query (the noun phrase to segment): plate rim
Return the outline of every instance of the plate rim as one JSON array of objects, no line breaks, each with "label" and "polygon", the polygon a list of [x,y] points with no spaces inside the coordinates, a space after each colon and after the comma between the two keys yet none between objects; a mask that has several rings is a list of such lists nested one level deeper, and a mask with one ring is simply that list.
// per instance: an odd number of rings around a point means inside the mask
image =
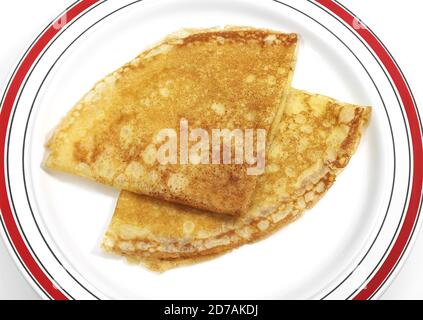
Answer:
[{"label": "plate rim", "polygon": [[[416,239],[418,232],[421,227],[420,215],[422,196],[422,170],[415,165],[423,160],[422,151],[422,124],[417,104],[406,79],[397,63],[380,39],[351,12],[341,4],[336,1],[328,0],[307,0],[315,5],[328,10],[347,24],[371,47],[387,70],[400,96],[403,108],[407,115],[407,123],[409,127],[413,150],[413,183],[405,219],[397,238],[383,262],[364,288],[355,295],[352,299],[367,299],[380,296],[393,280],[406,260]],[[56,35],[70,22],[82,13],[102,1],[98,0],[78,0],[72,4],[54,19],[47,26],[35,39],[22,56],[5,87],[1,102],[0,123],[4,122],[0,132],[0,155],[4,159],[9,116],[14,107],[14,102],[27,73],[38,56]],[[33,257],[20,233],[10,206],[8,194],[6,188],[4,160],[0,169],[1,208],[0,221],[4,230],[2,234],[9,252],[25,277],[41,296],[52,299],[69,299],[69,297],[58,288],[39,266]],[[361,26],[357,28],[353,24],[359,20]],[[412,124],[410,122],[410,115],[414,116]],[[29,54],[34,54],[28,59]]]}]

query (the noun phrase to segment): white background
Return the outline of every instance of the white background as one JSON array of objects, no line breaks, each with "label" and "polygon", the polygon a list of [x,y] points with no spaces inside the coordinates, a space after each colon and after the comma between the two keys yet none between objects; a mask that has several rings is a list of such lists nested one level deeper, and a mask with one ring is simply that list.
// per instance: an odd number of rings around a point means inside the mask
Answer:
[{"label": "white background", "polygon": [[[366,1],[362,0],[340,0],[343,4],[359,16],[382,40],[394,56],[406,75],[416,96],[418,103],[423,104],[423,95],[417,91],[423,84],[423,47],[420,43],[420,35],[423,25],[419,15],[423,6],[422,1],[410,0],[402,0],[400,6],[383,0]],[[19,58],[36,34],[58,13],[73,2],[73,0],[41,0],[37,1],[25,0],[16,0],[0,3],[0,88],[3,89],[9,75]],[[382,297],[386,299],[423,299],[423,245],[423,237],[419,236],[411,255],[392,285]],[[37,294],[25,280],[10,257],[4,243],[0,239],[0,299],[38,299]]]}]

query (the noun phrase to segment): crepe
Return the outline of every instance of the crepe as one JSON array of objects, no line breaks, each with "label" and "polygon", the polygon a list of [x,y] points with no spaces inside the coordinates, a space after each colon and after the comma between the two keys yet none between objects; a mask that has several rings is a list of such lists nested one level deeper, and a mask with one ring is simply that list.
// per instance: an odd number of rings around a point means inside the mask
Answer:
[{"label": "crepe", "polygon": [[[157,200],[124,191],[120,194],[113,217],[102,243],[103,250],[119,255],[123,255],[142,262],[153,269],[167,268],[205,257],[221,254],[239,246],[262,239],[286,224],[298,218],[307,209],[312,207],[331,187],[337,176],[348,163],[356,149],[370,116],[371,108],[342,103],[330,98],[292,89],[286,103],[286,109],[274,140],[267,154],[266,173],[259,177],[251,206],[245,215],[238,218],[207,213],[193,208]],[[171,260],[165,262],[159,259]]]},{"label": "crepe", "polygon": [[227,251],[216,254],[208,255],[200,255],[196,257],[183,258],[163,259],[141,256],[143,257],[138,256],[128,255],[125,256],[126,260],[131,264],[140,265],[154,272],[161,273],[168,271],[168,270],[184,266],[187,266],[202,263],[221,256],[227,252]]},{"label": "crepe", "polygon": [[[245,213],[249,205],[258,176],[248,174],[249,164],[186,164],[178,147],[178,163],[161,164],[157,160],[157,155],[164,142],[159,136],[163,129],[173,129],[179,133],[182,119],[192,128],[201,128],[211,135],[213,129],[263,129],[270,132],[267,136],[268,141],[272,141],[272,123],[279,124],[283,109],[283,101],[290,84],[296,56],[297,35],[266,30],[238,27],[224,29],[186,30],[170,35],[159,44],[145,51],[132,61],[98,82],[92,90],[81,99],[60,124],[47,144],[48,151],[44,167],[84,177],[121,189],[218,213],[237,215]],[[189,142],[189,148],[195,143]]]}]

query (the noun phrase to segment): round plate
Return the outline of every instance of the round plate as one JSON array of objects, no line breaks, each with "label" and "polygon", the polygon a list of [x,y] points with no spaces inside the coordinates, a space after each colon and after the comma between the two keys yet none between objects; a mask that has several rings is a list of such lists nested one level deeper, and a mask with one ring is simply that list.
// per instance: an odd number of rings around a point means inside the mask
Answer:
[{"label": "round plate", "polygon": [[[42,31],[23,56],[6,87],[1,106],[0,131],[2,166],[0,171],[1,221],[10,250],[22,271],[43,297],[54,299],[99,299],[110,298],[179,299],[259,299],[263,298],[364,299],[378,296],[388,284],[407,254],[416,235],[422,194],[422,167],[415,165],[423,163],[421,124],[414,100],[404,77],[388,51],[373,33],[346,9],[334,1],[179,0],[110,1],[82,0],[72,5]],[[372,119],[357,153],[327,195],[302,218],[264,241],[241,248],[213,261],[156,274],[105,254],[98,247],[113,211],[119,191],[74,177],[47,173],[41,167],[46,136],[73,105],[96,81],[133,58],[146,47],[171,32],[184,27],[210,27],[230,24],[269,28],[300,34],[301,39],[297,67],[293,83],[294,87],[331,96],[340,100],[373,107]]]}]

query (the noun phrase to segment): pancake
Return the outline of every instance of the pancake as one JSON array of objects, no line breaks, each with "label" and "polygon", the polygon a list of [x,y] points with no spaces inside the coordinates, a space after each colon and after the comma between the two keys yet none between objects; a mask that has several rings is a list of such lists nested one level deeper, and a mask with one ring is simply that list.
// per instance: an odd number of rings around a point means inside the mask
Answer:
[{"label": "pancake", "polygon": [[[223,214],[240,215],[245,213],[250,203],[258,175],[249,175],[249,163],[215,164],[185,164],[186,158],[177,147],[177,163],[172,162],[165,164],[157,161],[157,155],[164,143],[160,136],[163,129],[172,129],[179,133],[183,119],[190,128],[203,128],[211,137],[213,129],[263,129],[268,132],[267,141],[272,142],[272,125],[280,122],[285,98],[289,89],[296,56],[297,35],[238,26],[223,29],[185,30],[171,35],[155,46],[145,51],[132,61],[98,82],[92,90],[83,97],[62,121],[47,144],[46,168],[65,172],[87,178],[124,190]],[[195,142],[189,142],[188,148],[193,146]]]},{"label": "pancake", "polygon": [[133,256],[129,255],[125,256],[126,260],[131,264],[140,265],[154,272],[162,273],[171,269],[206,262],[212,259],[214,259],[226,253],[225,251],[221,253],[212,255],[201,255],[197,257],[184,258],[164,259],[160,259],[148,257]]},{"label": "pancake", "polygon": [[196,259],[226,252],[241,245],[262,239],[288,223],[298,218],[308,209],[315,205],[333,184],[337,176],[347,165],[358,145],[371,113],[371,108],[343,103],[327,97],[292,89],[287,100],[284,116],[278,128],[277,134],[267,154],[266,173],[259,178],[250,208],[245,215],[237,218],[209,213],[185,206],[162,201],[124,191],[120,194],[114,214],[102,244],[105,251],[139,260],[153,261],[157,266],[164,259],[183,263],[184,259]]}]

